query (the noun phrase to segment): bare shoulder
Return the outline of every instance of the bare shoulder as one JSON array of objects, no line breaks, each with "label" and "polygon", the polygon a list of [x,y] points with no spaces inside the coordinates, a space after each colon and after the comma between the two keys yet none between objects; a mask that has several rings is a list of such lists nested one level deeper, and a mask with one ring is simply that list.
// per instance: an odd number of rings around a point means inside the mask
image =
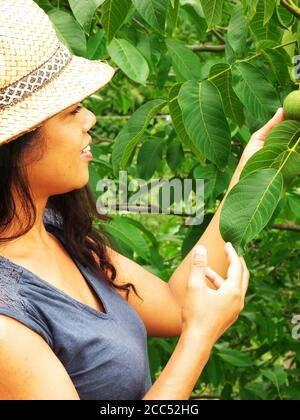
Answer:
[{"label": "bare shoulder", "polygon": [[71,380],[64,367],[44,339],[36,333],[20,322],[10,317],[4,315],[0,315],[0,400],[60,400],[62,399],[75,400],[79,399],[77,392]]}]

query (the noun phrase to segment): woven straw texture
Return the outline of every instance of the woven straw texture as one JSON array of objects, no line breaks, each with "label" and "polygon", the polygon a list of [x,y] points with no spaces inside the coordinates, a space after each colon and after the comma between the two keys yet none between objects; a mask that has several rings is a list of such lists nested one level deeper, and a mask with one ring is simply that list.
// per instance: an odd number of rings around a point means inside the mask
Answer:
[{"label": "woven straw texture", "polygon": [[89,60],[72,55],[66,46],[61,43],[50,20],[43,10],[32,0],[0,0],[0,145],[13,140],[28,131],[35,129],[48,119],[70,106],[82,101],[106,85],[113,77],[115,70],[107,62]]}]

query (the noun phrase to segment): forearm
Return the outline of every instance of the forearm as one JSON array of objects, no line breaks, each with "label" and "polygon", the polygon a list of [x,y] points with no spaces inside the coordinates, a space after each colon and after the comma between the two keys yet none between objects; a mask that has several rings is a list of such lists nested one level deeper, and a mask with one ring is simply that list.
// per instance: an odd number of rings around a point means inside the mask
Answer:
[{"label": "forearm", "polygon": [[[228,266],[228,262],[224,248],[225,243],[221,235],[219,226],[220,224],[220,219],[221,211],[227,196],[231,189],[238,183],[241,174],[241,170],[238,166],[234,174],[229,187],[224,198],[209,225],[197,243],[197,245],[203,245],[206,247],[208,256],[208,265],[220,275],[226,277]],[[186,284],[190,273],[190,268],[193,249],[190,252],[180,264],[174,272],[171,277],[168,284],[177,302],[181,304],[183,298],[185,293]]]},{"label": "forearm", "polygon": [[198,337],[200,332],[187,331],[189,332],[183,332],[173,353],[162,373],[144,397],[143,400],[189,400],[191,394],[202,372],[208,361],[214,343],[210,339]]}]

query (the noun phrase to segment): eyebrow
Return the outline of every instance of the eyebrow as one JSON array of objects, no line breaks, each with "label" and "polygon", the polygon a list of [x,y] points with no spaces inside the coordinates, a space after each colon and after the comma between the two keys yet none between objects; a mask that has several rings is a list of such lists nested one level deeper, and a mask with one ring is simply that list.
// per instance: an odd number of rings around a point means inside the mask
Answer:
[{"label": "eyebrow", "polygon": [[66,113],[72,111],[74,109],[75,110],[80,104],[81,106],[81,102],[80,102],[78,103],[77,103],[73,105],[65,110]]}]

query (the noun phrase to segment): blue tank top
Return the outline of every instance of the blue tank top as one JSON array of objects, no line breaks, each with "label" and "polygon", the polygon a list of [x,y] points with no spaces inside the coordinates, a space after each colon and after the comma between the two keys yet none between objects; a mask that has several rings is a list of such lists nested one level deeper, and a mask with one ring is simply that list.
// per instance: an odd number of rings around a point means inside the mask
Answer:
[{"label": "blue tank top", "polygon": [[[0,255],[0,314],[6,315],[19,321],[43,337],[66,369],[79,395],[82,400],[141,400],[152,385],[149,365],[147,343],[147,332],[143,321],[134,309],[100,275],[96,276],[81,264],[74,255],[69,253],[87,282],[94,291],[103,305],[105,313],[96,310],[74,299],[25,268]],[[61,226],[55,219],[52,212],[46,209],[44,213],[44,222],[46,229],[56,236],[66,248],[61,233]]]}]

